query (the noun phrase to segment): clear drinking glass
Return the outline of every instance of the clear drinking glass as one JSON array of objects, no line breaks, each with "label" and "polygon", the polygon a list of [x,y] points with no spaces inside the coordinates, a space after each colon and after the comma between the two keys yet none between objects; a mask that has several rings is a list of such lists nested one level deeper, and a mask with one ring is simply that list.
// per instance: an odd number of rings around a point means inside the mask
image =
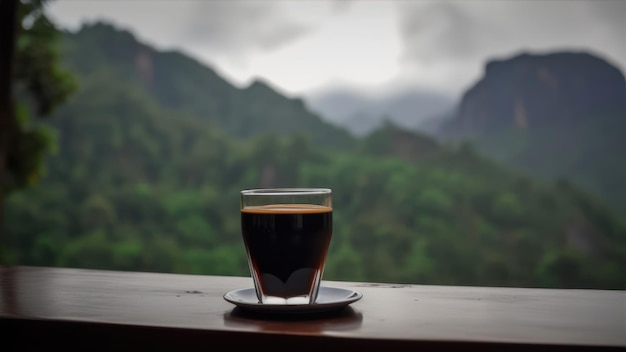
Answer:
[{"label": "clear drinking glass", "polygon": [[241,191],[241,228],[251,274],[258,299],[262,304],[313,304],[317,298],[332,234],[332,190],[324,188],[279,188],[275,189],[254,189]]}]

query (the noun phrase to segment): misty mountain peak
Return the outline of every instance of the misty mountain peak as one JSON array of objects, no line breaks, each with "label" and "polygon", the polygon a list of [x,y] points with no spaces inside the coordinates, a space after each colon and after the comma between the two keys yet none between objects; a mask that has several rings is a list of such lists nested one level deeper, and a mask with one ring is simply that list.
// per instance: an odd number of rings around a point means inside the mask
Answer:
[{"label": "misty mountain peak", "polygon": [[457,116],[446,128],[448,133],[470,136],[517,128],[530,129],[544,129],[548,124],[564,130],[574,125],[577,121],[612,112],[624,114],[626,110],[626,82],[622,73],[617,68],[601,58],[588,53],[578,52],[559,52],[547,54],[521,54],[506,60],[492,60],[486,64],[484,77],[465,93],[459,106]]},{"label": "misty mountain peak", "polygon": [[481,151],[499,161],[546,177],[572,179],[612,201],[612,203],[626,208],[624,187],[616,187],[626,176],[626,169],[623,165],[623,156],[626,151],[626,81],[619,69],[602,58],[589,53],[579,52],[557,52],[541,55],[523,54],[504,60],[493,60],[487,63],[484,76],[464,95],[456,113],[439,131],[441,138],[459,140],[472,139]]}]

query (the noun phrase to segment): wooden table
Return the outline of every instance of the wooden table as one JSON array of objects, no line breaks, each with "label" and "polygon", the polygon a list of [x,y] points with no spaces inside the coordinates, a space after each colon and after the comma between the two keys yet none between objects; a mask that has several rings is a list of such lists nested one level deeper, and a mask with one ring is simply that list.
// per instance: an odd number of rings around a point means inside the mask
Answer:
[{"label": "wooden table", "polygon": [[624,291],[432,286],[324,281],[324,285],[354,289],[363,293],[363,298],[343,310],[331,314],[281,317],[247,314],[222,298],[225,293],[234,289],[252,287],[252,279],[244,277],[208,276],[36,267],[0,267],[0,351],[59,348],[67,350],[170,350],[181,351],[192,348],[204,351],[243,347],[297,351],[340,349],[381,351],[385,349],[416,350],[554,350],[621,349],[626,346],[626,297]]}]

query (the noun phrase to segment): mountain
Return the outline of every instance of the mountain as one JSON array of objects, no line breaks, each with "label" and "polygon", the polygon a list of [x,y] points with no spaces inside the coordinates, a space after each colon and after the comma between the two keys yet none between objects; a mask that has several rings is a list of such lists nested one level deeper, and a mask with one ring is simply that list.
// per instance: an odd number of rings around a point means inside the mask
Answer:
[{"label": "mountain", "polygon": [[298,132],[307,134],[316,145],[328,147],[348,147],[353,140],[347,131],[323,120],[307,108],[301,99],[282,96],[264,82],[256,81],[242,89],[235,87],[217,74],[214,70],[179,52],[173,51],[159,51],[138,41],[131,32],[118,29],[107,23],[97,22],[92,24],[86,24],[78,31],[65,33],[62,50],[66,65],[82,78],[88,78],[105,70],[110,74],[142,87],[165,108],[186,113],[190,115],[209,120],[225,132],[238,138],[248,138],[254,134],[273,133],[291,133]]},{"label": "mountain", "polygon": [[626,210],[626,145],[626,84],[623,72],[600,57],[585,52],[559,52],[548,54],[522,54],[507,59],[490,61],[486,65],[484,77],[465,93],[455,114],[436,132],[441,139],[455,141],[468,140],[473,142],[480,151],[508,165],[551,179],[559,178],[571,180],[596,193],[621,210]]},{"label": "mountain", "polygon": [[308,105],[327,120],[344,127],[356,136],[363,136],[382,126],[386,119],[400,126],[415,131],[423,130],[422,126],[429,130],[429,126],[423,126],[429,118],[443,114],[453,109],[455,102],[453,98],[439,93],[407,88],[400,91],[383,94],[377,94],[342,88],[310,95],[305,98]]},{"label": "mountain", "polygon": [[[46,174],[39,185],[10,195],[6,204],[6,251],[13,264],[242,276],[250,275],[240,231],[239,190],[260,187],[328,187],[333,189],[333,237],[324,274],[326,279],[377,282],[463,285],[622,289],[626,278],[626,221],[604,203],[572,184],[542,180],[507,168],[477,152],[470,144],[446,144],[388,121],[365,137],[354,138],[342,129],[328,125],[315,115],[307,113],[300,100],[284,98],[261,81],[239,90],[220,78],[210,67],[205,67],[177,52],[159,52],[138,42],[129,34],[99,24],[68,35],[60,57],[65,64],[75,68],[80,89],[47,120],[58,139],[58,152],[46,160]],[[149,61],[136,53],[138,49],[150,54]]]},{"label": "mountain", "polygon": [[422,133],[411,131],[396,125],[391,121],[385,121],[382,126],[366,136],[359,141],[359,151],[369,155],[375,155],[383,157],[398,157],[403,159],[412,163],[420,162],[436,156],[442,154],[442,149],[438,142],[433,138]]}]

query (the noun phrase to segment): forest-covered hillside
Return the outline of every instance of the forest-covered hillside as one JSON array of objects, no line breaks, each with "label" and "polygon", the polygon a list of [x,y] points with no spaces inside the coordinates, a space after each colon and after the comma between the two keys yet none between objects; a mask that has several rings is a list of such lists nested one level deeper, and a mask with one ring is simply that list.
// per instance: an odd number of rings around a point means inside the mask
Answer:
[{"label": "forest-covered hillside", "polygon": [[261,83],[242,89],[230,85],[212,71],[179,53],[160,52],[136,41],[131,34],[101,23],[65,34],[62,61],[76,73],[80,89],[48,120],[58,134],[58,153],[46,160],[47,173],[39,185],[13,193],[6,203],[6,237],[9,260],[18,264],[202,274],[249,275],[239,228],[239,191],[246,188],[299,186],[332,187],[334,194],[334,232],[324,279],[431,284],[549,287],[623,288],[626,277],[626,221],[601,200],[566,181],[548,182],[507,168],[479,154],[469,144],[449,145],[389,124],[358,140],[308,111],[298,100],[284,98]]}]

